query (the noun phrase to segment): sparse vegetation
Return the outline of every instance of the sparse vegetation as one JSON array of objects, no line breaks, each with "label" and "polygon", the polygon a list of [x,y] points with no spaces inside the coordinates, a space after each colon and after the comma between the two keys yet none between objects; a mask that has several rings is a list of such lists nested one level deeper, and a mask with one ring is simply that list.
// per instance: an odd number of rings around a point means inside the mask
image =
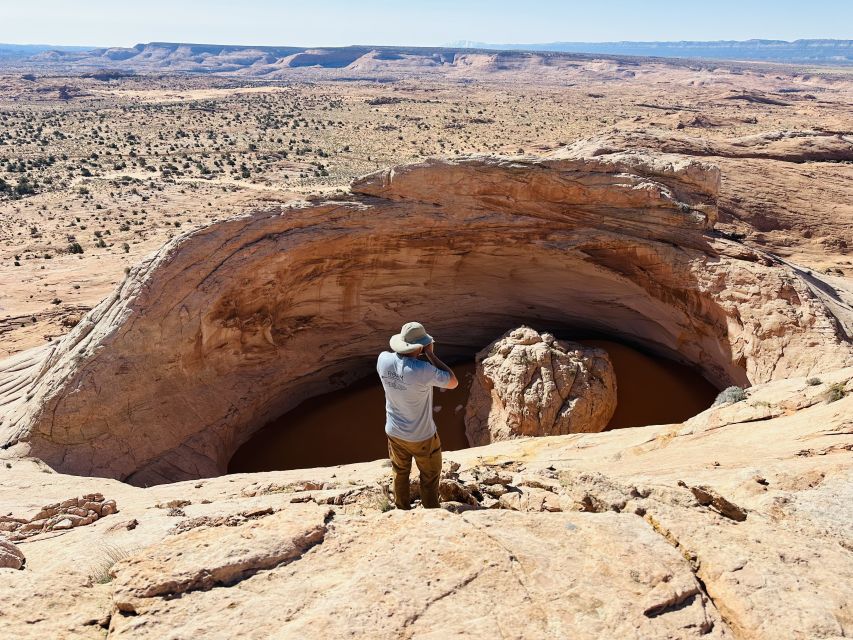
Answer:
[{"label": "sparse vegetation", "polygon": [[717,406],[736,403],[744,400],[747,398],[747,394],[743,388],[736,386],[730,386],[718,394],[712,406]]},{"label": "sparse vegetation", "polygon": [[106,584],[112,581],[113,577],[110,572],[114,565],[119,561],[133,555],[136,550],[118,547],[111,545],[104,545],[96,552],[99,558],[89,573],[89,581],[93,584]]},{"label": "sparse vegetation", "polygon": [[382,494],[378,496],[377,495],[374,506],[381,512],[385,512],[389,511],[395,507],[386,494]]},{"label": "sparse vegetation", "polygon": [[845,384],[841,382],[831,384],[827,391],[827,401],[829,403],[838,401],[842,399],[846,396],[847,392]]},{"label": "sparse vegetation", "polygon": [[806,384],[809,386],[817,386],[821,384],[822,384],[822,380],[816,377],[811,377],[806,380]]},{"label": "sparse vegetation", "polygon": [[[97,276],[74,297],[74,304],[96,304],[120,275],[130,253],[142,255],[160,246],[169,237],[288,194],[345,188],[353,178],[390,165],[421,160],[430,156],[459,156],[478,153],[537,154],[625,123],[641,122],[666,127],[675,116],[654,112],[616,91],[605,94],[586,82],[560,84],[559,88],[542,83],[471,85],[465,90],[430,73],[409,84],[318,82],[288,85],[212,75],[140,75],[110,70],[65,77],[19,70],[2,76],[8,90],[0,93],[0,215],[5,249],[0,262],[16,266],[22,277],[51,280],[71,257]],[[706,90],[664,80],[651,86],[632,79],[633,92],[672,90],[674,103]],[[741,119],[713,130],[726,137],[754,132],[753,120]],[[801,129],[794,110],[780,110],[775,128]],[[724,116],[732,107],[711,102],[706,108]],[[46,308],[56,290],[40,298]],[[48,333],[26,329],[25,334],[40,337]],[[89,241],[95,228],[102,234]],[[52,265],[41,258],[51,254]]]}]

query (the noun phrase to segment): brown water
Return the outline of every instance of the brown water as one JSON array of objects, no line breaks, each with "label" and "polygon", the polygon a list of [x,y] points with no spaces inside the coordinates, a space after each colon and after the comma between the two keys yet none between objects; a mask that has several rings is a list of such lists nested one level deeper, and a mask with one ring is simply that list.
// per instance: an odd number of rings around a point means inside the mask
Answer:
[{"label": "brown water", "polygon": [[[329,466],[387,458],[387,446],[384,431],[384,394],[378,377],[373,375],[344,389],[306,400],[297,407],[264,427],[235,453],[229,464],[229,472],[252,472]],[[604,348],[611,356],[617,379],[617,409],[607,429],[680,422],[706,409],[714,400],[717,390],[691,368],[666,359],[651,357],[623,344],[605,340],[575,340],[583,344]],[[461,383],[455,390],[434,390],[434,418],[445,450],[454,450],[468,447],[464,429],[464,410],[474,373],[473,361],[452,365]]]}]

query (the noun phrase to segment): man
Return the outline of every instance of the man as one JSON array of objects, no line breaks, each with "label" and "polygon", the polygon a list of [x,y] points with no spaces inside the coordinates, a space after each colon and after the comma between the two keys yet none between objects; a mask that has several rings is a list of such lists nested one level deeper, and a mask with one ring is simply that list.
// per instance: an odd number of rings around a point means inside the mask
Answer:
[{"label": "man", "polygon": [[377,370],[382,382],[386,399],[386,420],[385,429],[388,439],[389,454],[394,472],[394,494],[396,508],[411,509],[409,478],[413,456],[420,472],[420,484],[421,502],[424,508],[435,508],[439,507],[438,488],[442,463],[440,441],[433,418],[432,388],[436,386],[448,389],[457,388],[458,381],[453,371],[435,355],[433,339],[419,322],[410,322],[402,326],[401,332],[390,338],[391,352],[382,352],[378,357]]}]

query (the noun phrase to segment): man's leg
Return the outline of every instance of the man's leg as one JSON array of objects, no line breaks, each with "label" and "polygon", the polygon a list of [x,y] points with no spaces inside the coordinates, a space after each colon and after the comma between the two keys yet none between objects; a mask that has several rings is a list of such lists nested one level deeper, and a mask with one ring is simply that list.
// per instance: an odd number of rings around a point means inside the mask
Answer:
[{"label": "man's leg", "polygon": [[391,461],[394,474],[394,498],[396,508],[407,510],[411,508],[410,491],[410,476],[412,460],[412,455],[404,443],[388,436],[388,445],[389,457]]},{"label": "man's leg", "polygon": [[424,508],[439,508],[439,495],[438,491],[442,466],[441,442],[437,433],[430,439],[418,444],[415,460],[420,472],[420,481],[421,503]]}]

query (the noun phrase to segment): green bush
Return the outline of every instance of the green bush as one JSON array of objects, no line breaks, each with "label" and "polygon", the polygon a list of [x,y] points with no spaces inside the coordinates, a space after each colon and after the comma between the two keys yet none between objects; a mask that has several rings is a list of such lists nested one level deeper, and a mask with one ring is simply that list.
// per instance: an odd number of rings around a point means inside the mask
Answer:
[{"label": "green bush", "polygon": [[35,188],[29,181],[26,177],[21,177],[18,181],[15,191],[19,196],[27,195],[35,193]]}]

